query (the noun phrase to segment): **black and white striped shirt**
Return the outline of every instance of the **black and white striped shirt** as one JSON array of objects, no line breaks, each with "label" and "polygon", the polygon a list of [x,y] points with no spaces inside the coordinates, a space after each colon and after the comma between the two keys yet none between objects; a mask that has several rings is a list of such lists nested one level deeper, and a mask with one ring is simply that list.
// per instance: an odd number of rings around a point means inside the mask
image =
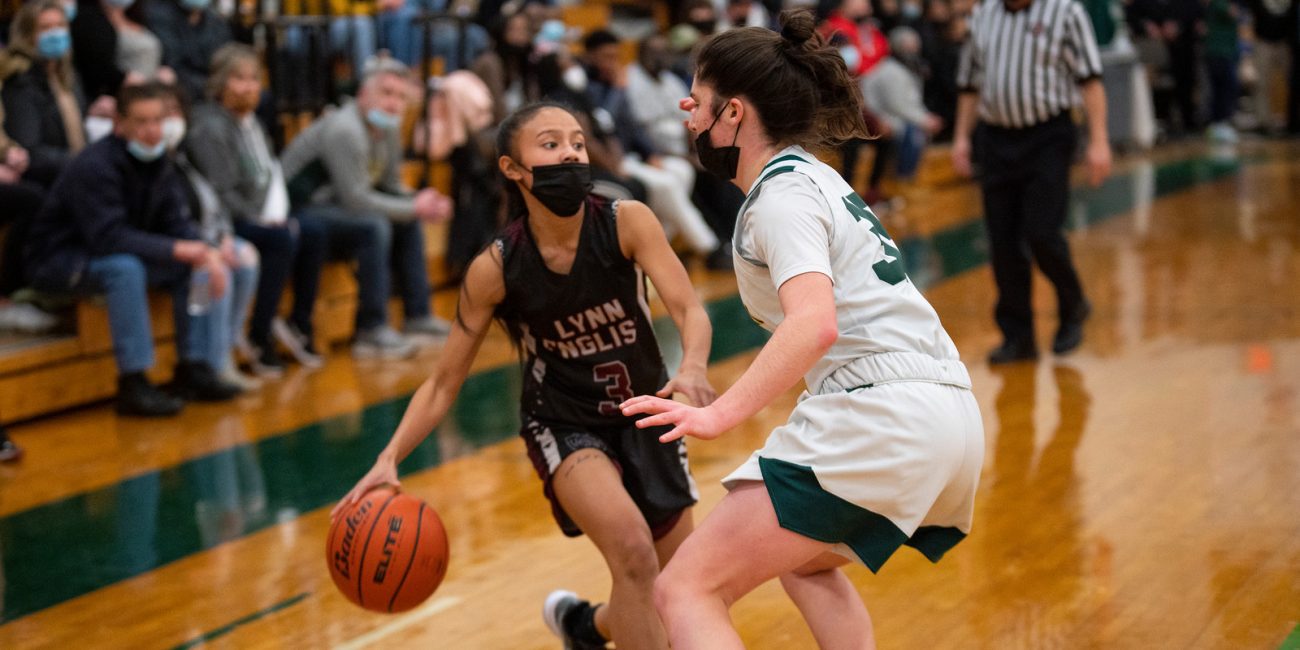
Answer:
[{"label": "black and white striped shirt", "polygon": [[970,36],[963,50],[957,81],[962,91],[979,93],[979,117],[988,124],[1008,128],[1024,128],[1041,123],[1079,104],[1078,84],[1100,76],[1102,69],[1091,23],[1082,4],[1076,0],[1035,0],[1025,9],[1013,13],[1008,11],[1001,0],[983,0],[973,12],[970,23]]}]

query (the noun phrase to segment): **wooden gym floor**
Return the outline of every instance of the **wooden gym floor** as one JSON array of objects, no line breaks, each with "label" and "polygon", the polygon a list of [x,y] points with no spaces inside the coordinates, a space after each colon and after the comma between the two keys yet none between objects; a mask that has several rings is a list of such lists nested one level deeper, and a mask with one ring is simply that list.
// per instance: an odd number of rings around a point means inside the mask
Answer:
[{"label": "wooden gym floor", "polygon": [[[1191,143],[1124,160],[1102,189],[1075,191],[1071,241],[1095,310],[1083,348],[1073,356],[992,369],[982,359],[998,338],[991,322],[992,288],[975,191],[966,184],[920,190],[886,222],[971,368],[987,431],[987,454],[973,534],[937,566],[904,548],[876,576],[859,567],[848,571],[869,605],[882,648],[1300,648],[1300,143],[1256,143],[1225,151]],[[323,371],[297,371],[230,406],[191,405],[180,418],[155,422],[117,419],[105,405],[13,427],[12,434],[29,452],[22,464],[0,466],[0,648],[556,648],[538,615],[545,594],[562,586],[596,598],[609,587],[599,557],[587,541],[564,539],[553,524],[515,431],[518,375],[504,339],[489,342],[450,419],[403,466],[405,489],[429,501],[441,514],[451,534],[452,558],[447,582],[422,608],[397,617],[363,612],[338,595],[327,575],[323,548],[329,506],[363,473],[387,439],[408,397],[440,352],[432,347],[411,363],[356,364],[340,350]],[[764,338],[746,318],[729,275],[695,273],[717,332],[711,378],[722,389],[744,370]],[[722,497],[718,479],[740,462],[791,409],[794,391],[718,442],[691,444],[692,464],[703,495],[697,521]],[[812,648],[811,636],[777,586],[769,584],[736,605],[733,616],[751,648]],[[1041,278],[1035,289],[1043,345],[1055,326],[1053,295]],[[439,296],[438,311],[450,314],[450,296]]]}]

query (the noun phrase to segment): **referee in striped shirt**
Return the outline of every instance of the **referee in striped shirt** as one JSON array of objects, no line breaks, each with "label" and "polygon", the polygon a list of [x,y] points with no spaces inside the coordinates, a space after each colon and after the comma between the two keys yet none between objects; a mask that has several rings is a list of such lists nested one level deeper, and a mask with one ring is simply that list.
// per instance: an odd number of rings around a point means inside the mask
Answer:
[{"label": "referee in striped shirt", "polygon": [[1066,354],[1079,346],[1090,306],[1083,292],[1063,230],[1067,211],[1070,167],[1078,136],[1071,114],[1081,95],[1088,122],[1087,164],[1089,180],[1095,187],[1108,175],[1111,165],[1100,64],[1093,28],[1082,4],[1075,0],[983,0],[974,10],[958,73],[959,97],[951,159],[958,174],[971,176],[971,137],[978,112],[980,181],[993,270],[998,291],[995,317],[1005,341],[988,356],[992,365],[1037,358],[1031,301],[1032,258],[1057,290],[1059,325],[1052,347],[1056,354]]}]

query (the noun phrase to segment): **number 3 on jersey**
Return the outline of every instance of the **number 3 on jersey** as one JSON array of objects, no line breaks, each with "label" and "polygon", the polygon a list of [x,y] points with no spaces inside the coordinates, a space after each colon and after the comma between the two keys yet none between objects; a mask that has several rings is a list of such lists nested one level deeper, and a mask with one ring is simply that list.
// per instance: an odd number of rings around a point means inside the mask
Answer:
[{"label": "number 3 on jersey", "polygon": [[873,234],[879,239],[885,251],[886,259],[877,262],[871,266],[878,277],[883,281],[891,285],[895,285],[907,279],[906,271],[902,259],[901,252],[890,238],[881,223],[868,207],[863,199],[854,193],[843,197],[843,202],[846,208],[857,222],[867,221]]},{"label": "number 3 on jersey", "polygon": [[621,361],[612,361],[596,365],[593,369],[593,381],[606,384],[605,390],[607,395],[615,400],[611,401],[600,401],[599,406],[599,411],[602,415],[611,416],[621,415],[621,411],[618,405],[635,396],[632,391],[630,375],[626,365]]}]

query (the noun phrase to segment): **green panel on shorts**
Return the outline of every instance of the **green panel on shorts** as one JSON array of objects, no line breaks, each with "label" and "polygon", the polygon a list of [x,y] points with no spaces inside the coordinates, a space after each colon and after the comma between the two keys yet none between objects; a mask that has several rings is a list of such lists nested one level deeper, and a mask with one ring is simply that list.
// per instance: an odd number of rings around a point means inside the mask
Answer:
[{"label": "green panel on shorts", "polygon": [[921,526],[905,544],[919,550],[930,562],[938,562],[945,553],[965,538],[967,534],[954,527]]},{"label": "green panel on shorts", "polygon": [[856,505],[824,490],[811,468],[781,460],[759,457],[761,471],[780,524],[784,528],[822,542],[847,544],[870,570],[877,572],[887,559],[903,544],[915,548],[931,561],[936,562],[949,550],[967,536],[955,527],[921,526],[910,539],[888,518]]},{"label": "green panel on shorts", "polygon": [[811,468],[775,459],[759,457],[761,471],[781,527],[817,540],[829,543],[843,543],[850,547],[868,568],[876,573],[894,551],[909,540],[907,536],[887,518],[845,500],[823,489]]}]

